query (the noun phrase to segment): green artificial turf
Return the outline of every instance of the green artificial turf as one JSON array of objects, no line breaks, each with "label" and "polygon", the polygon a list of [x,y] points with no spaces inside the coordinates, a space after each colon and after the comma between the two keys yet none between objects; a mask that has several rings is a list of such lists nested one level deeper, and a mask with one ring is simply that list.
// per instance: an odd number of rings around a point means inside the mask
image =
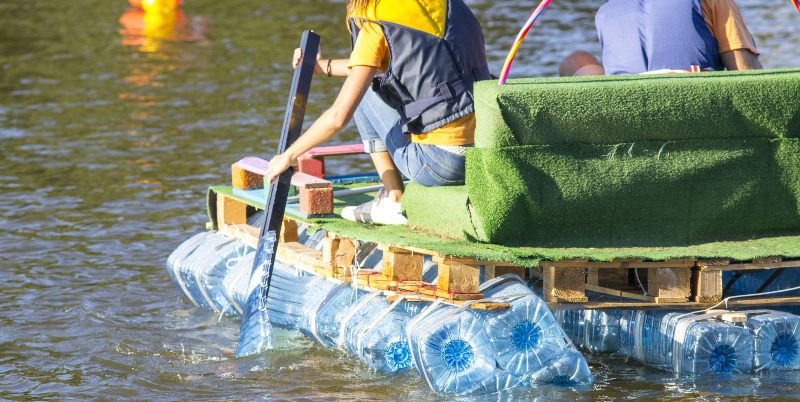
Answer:
[{"label": "green artificial turf", "polygon": [[[470,241],[456,240],[435,236],[404,226],[385,226],[360,224],[336,218],[314,219],[295,218],[348,237],[390,245],[419,247],[453,256],[470,257],[487,260],[508,262],[522,266],[535,267],[541,260],[555,260],[581,258],[586,258],[592,261],[608,261],[624,258],[638,258],[655,261],[677,258],[728,258],[739,261],[749,261],[755,258],[774,256],[781,256],[785,258],[800,258],[800,236],[770,237],[751,240],[730,242],[716,242],[677,247],[635,247],[613,248],[563,247],[511,247]],[[264,206],[234,195],[230,186],[217,186],[209,188],[208,205],[209,216],[214,227],[216,223],[215,208],[216,193],[226,194],[262,210]],[[345,205],[355,205],[370,199],[369,194],[336,199],[335,208],[338,213]]]},{"label": "green artificial turf", "polygon": [[403,205],[406,206],[405,211],[409,221],[409,225],[437,235],[460,240],[477,238],[468,206],[468,199],[466,186],[454,186],[432,188],[413,183],[407,186],[403,199]]},{"label": "green artificial turf", "polygon": [[513,79],[500,88],[493,80],[477,83],[475,92],[477,124],[476,146],[482,148],[569,143],[583,143],[611,145],[649,140],[660,141],[731,138],[784,138],[800,136],[800,70],[762,70],[742,72],[722,72],[694,74],[609,76],[603,77]]},{"label": "green artificial turf", "polygon": [[[759,237],[800,233],[800,140],[741,139],[734,141],[719,140],[685,141],[667,144],[643,141],[624,147],[583,144],[513,147],[498,149],[474,149],[468,153],[467,180],[468,194],[481,228],[477,237],[483,241],[508,245],[619,247],[634,246],[671,246],[722,240],[738,240]],[[431,226],[445,223],[434,221]]]}]

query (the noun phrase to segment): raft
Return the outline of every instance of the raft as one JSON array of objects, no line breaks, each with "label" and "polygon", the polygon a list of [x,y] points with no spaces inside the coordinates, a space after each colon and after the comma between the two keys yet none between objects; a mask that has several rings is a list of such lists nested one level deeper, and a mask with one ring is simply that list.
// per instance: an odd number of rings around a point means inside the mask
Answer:
[{"label": "raft", "polygon": [[[476,84],[477,145],[467,153],[467,180],[464,186],[429,188],[410,184],[402,201],[410,222],[406,227],[363,225],[340,219],[338,210],[370,200],[377,179],[374,175],[326,176],[324,160],[364,152],[359,145],[318,148],[301,157],[292,182],[295,194],[286,212],[268,306],[272,324],[300,332],[322,345],[348,352],[376,371],[389,374],[414,369],[434,392],[445,394],[480,394],[546,383],[575,386],[592,384],[593,376],[582,353],[621,355],[666,371],[689,376],[757,373],[800,369],[800,318],[786,310],[800,303],[800,109],[800,69],[670,75],[512,80],[503,88],[487,81]],[[207,193],[208,230],[185,241],[167,261],[167,272],[186,298],[198,306],[224,314],[241,314],[247,296],[249,275],[266,197],[263,182],[266,161],[250,156],[232,165],[232,185],[211,186]]]}]

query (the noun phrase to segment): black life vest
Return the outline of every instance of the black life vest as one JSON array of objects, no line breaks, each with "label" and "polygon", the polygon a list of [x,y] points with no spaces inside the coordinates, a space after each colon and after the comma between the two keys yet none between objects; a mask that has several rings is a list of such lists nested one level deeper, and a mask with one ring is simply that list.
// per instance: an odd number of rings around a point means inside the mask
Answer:
[{"label": "black life vest", "polygon": [[[474,112],[473,86],[476,81],[491,79],[486,58],[482,30],[475,16],[462,0],[448,0],[443,38],[415,29],[387,21],[359,19],[363,22],[371,22],[380,27],[388,44],[390,59],[387,71],[375,79],[373,86],[377,94],[400,114],[404,132],[414,134],[427,133]],[[350,18],[350,29],[354,46],[359,30],[356,19]]]}]

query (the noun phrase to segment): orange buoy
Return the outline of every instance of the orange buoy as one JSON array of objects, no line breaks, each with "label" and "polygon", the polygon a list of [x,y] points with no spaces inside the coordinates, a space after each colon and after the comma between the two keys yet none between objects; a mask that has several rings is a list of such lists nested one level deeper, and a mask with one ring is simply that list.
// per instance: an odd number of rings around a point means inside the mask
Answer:
[{"label": "orange buoy", "polygon": [[176,7],[181,6],[182,0],[128,0],[130,4],[134,7],[147,11],[149,9],[157,6],[161,7],[166,6],[171,6]]}]

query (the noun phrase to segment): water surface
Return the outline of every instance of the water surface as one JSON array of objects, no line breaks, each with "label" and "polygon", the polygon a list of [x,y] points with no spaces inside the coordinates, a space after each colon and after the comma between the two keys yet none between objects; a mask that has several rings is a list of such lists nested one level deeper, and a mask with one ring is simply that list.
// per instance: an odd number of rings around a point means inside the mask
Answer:
[{"label": "water surface", "polygon": [[[165,21],[146,17],[130,9],[124,0],[5,0],[0,3],[0,285],[0,398],[18,399],[113,398],[148,399],[362,398],[435,399],[417,374],[390,376],[375,374],[342,352],[326,350],[298,336],[282,335],[283,349],[243,361],[233,358],[238,321],[195,309],[182,299],[162,269],[167,255],[183,240],[204,229],[204,192],[207,185],[228,182],[230,164],[245,155],[266,155],[273,151],[282,121],[290,77],[289,59],[303,29],[314,29],[323,36],[323,53],[331,57],[346,57],[348,40],[344,25],[344,2],[319,0],[187,0],[183,13]],[[591,358],[597,384],[584,390],[547,386],[494,395],[487,399],[572,399],[713,398],[721,392],[730,396],[785,396],[798,394],[800,375],[792,374],[687,381],[616,358]],[[525,44],[512,76],[552,76],[562,56],[577,48],[598,52],[593,26],[593,12],[603,1],[555,2]],[[787,2],[742,1],[741,5],[762,50],[767,67],[800,67],[800,18]],[[532,1],[470,1],[484,26],[492,70],[496,74],[519,25],[531,10]],[[308,116],[316,116],[331,102],[340,81],[321,79],[313,85]],[[333,172],[365,171],[370,167],[363,158],[336,160]],[[357,134],[351,129],[335,139],[338,144],[355,141]]]}]

